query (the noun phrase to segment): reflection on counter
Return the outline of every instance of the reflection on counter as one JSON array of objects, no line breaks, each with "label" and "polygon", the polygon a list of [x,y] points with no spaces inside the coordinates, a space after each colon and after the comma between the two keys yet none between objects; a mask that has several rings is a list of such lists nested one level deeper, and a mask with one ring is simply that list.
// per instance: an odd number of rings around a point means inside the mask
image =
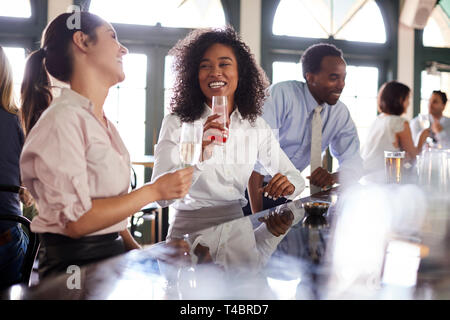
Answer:
[{"label": "reflection on counter", "polygon": [[[228,222],[188,235],[182,239],[173,239],[108,260],[81,268],[79,274],[62,274],[44,281],[34,288],[15,286],[2,294],[2,298],[13,299],[236,299],[450,299],[450,263],[448,223],[448,199],[430,204],[430,197],[425,195],[421,189],[412,185],[367,185],[343,190],[335,189]],[[73,283],[78,283],[78,287],[74,289]]]}]

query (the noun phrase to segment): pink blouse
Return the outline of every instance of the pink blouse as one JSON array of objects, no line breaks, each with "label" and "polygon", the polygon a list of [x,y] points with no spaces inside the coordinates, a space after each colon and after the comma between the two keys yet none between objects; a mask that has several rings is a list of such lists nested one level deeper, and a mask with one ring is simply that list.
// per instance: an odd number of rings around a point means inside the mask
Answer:
[{"label": "pink blouse", "polygon": [[[65,234],[65,227],[68,222],[78,220],[83,214],[91,209],[92,199],[110,197],[127,194],[130,184],[130,159],[129,154],[114,125],[107,119],[107,128],[94,116],[92,102],[70,89],[63,88],[59,97],[55,98],[50,106],[41,116],[39,120],[27,136],[20,159],[21,175],[24,184],[29,190],[35,199],[38,207],[39,215],[34,218],[31,224],[32,232]],[[104,234],[124,230],[127,226],[127,219],[114,225],[91,234]],[[101,214],[107,215],[108,211]]]}]

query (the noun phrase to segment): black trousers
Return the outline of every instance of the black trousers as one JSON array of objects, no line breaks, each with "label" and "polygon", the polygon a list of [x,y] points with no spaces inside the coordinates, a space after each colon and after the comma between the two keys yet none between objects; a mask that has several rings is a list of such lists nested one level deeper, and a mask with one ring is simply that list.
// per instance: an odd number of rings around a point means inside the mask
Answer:
[{"label": "black trousers", "polygon": [[60,234],[44,233],[39,235],[40,240],[39,261],[39,278],[41,279],[51,275],[67,272],[68,266],[75,265],[80,267],[87,264],[95,262],[124,253],[126,251],[122,239],[117,232],[111,234],[88,236],[77,239],[74,239]]}]

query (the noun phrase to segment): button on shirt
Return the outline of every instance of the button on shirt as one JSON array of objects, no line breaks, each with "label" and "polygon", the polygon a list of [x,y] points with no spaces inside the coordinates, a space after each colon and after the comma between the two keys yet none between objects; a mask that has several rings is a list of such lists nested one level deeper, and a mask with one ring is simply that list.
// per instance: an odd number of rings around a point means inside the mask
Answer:
[{"label": "button on shirt", "polygon": [[[258,117],[253,124],[243,118],[236,107],[230,116],[229,137],[224,146],[214,146],[212,158],[195,165],[192,185],[187,196],[183,199],[176,201],[158,201],[163,208],[169,205],[179,210],[195,210],[200,208],[226,205],[239,201],[242,207],[246,205],[245,192],[252,171],[257,160],[261,162],[270,175],[278,173],[284,174],[295,187],[295,192],[287,198],[293,199],[303,191],[305,184],[300,172],[294,167],[280,147],[270,128],[262,118]],[[181,122],[178,116],[172,114],[166,116],[163,121],[158,142],[155,149],[155,163],[153,173],[152,182],[165,173],[181,168],[181,162],[179,154],[179,146],[181,126]],[[199,120],[204,124],[212,113],[211,109],[205,104],[205,110]]]},{"label": "button on shirt", "polygon": [[[66,224],[70,221],[75,221],[92,208],[92,199],[119,196],[127,193],[130,185],[130,158],[126,148],[113,124],[107,119],[107,128],[94,116],[92,103],[88,99],[69,89],[63,88],[60,96],[54,99],[51,105],[42,115],[27,137],[20,160],[22,178],[24,184],[30,191],[37,203],[39,210],[39,215],[34,218],[30,228],[37,233],[50,232],[64,235]],[[104,234],[124,230],[128,224],[126,220],[92,234]]]},{"label": "button on shirt", "polygon": [[[270,86],[270,95],[264,104],[263,117],[274,131],[280,142],[281,147],[298,170],[302,171],[310,164],[312,119],[317,102],[310,92],[306,83],[298,81],[286,81]],[[346,106],[339,100],[335,105],[322,104],[323,108],[321,112],[322,126],[322,143],[321,150],[324,151],[329,145],[331,154],[339,160],[339,172],[346,170],[352,178],[358,180],[362,175],[362,160],[359,153],[360,149],[360,143],[355,125]],[[264,175],[266,174],[258,164],[254,169]]]}]

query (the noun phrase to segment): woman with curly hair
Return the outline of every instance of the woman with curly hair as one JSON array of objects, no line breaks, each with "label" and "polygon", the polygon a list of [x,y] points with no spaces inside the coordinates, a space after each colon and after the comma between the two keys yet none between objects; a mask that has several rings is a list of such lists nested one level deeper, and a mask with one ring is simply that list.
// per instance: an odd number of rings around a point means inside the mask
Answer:
[{"label": "woman with curly hair", "polygon": [[[168,238],[177,238],[187,233],[192,233],[243,216],[242,207],[246,205],[245,190],[256,161],[260,162],[273,177],[269,184],[260,191],[275,198],[283,196],[293,199],[304,189],[304,180],[281,149],[278,142],[267,123],[259,117],[266,94],[268,82],[264,72],[256,63],[248,47],[231,27],[220,29],[200,29],[192,31],[185,39],[179,41],[170,53],[175,58],[174,69],[176,75],[171,104],[171,113],[164,118],[155,152],[155,163],[152,180],[179,167],[181,163],[179,155],[180,131],[183,122],[201,122],[203,126],[202,154],[195,165],[191,189],[184,198],[173,201],[158,201],[162,207],[170,205],[176,210],[169,229]],[[212,96],[227,96],[228,120],[225,126],[217,122],[218,115],[212,113]],[[228,133],[228,140],[221,147],[208,138],[207,130],[220,130]]]}]

